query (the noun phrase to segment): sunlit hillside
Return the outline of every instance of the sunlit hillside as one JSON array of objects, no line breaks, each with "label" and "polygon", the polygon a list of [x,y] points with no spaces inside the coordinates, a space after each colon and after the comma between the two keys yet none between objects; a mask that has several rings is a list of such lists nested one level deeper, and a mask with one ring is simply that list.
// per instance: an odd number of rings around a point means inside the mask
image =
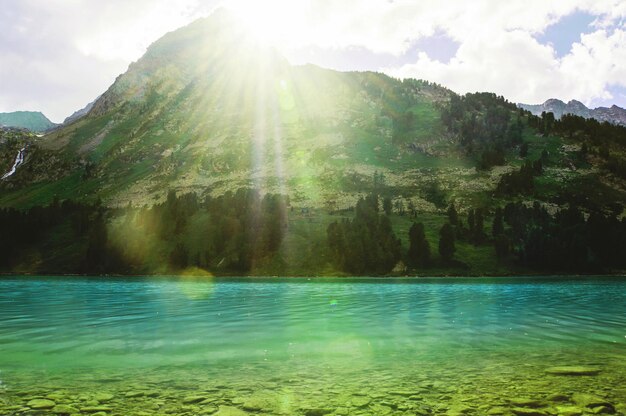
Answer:
[{"label": "sunlit hillside", "polygon": [[[55,184],[45,185],[43,178],[29,176],[27,172],[14,179],[27,186],[2,198],[5,204],[24,205],[53,197],[91,197],[94,188],[107,205],[143,204],[164,198],[164,188],[218,195],[241,186],[256,186],[266,191],[287,193],[298,206],[347,208],[354,203],[376,171],[384,174],[389,185],[412,189],[410,195],[426,207],[425,198],[413,185],[423,180],[420,170],[440,167],[459,177],[470,174],[471,162],[463,161],[439,121],[439,108],[448,99],[449,91],[426,82],[414,81],[401,82],[378,73],[341,73],[311,66],[292,67],[269,47],[258,45],[227,13],[198,21],[155,42],[142,59],[132,65],[98,101],[89,116],[39,140],[33,151],[58,151],[70,164]],[[417,119],[410,137],[393,140],[393,121],[408,111],[413,112]],[[45,197],[33,198],[33,192],[38,194],[47,190]]]},{"label": "sunlit hillside", "polygon": [[[538,266],[561,270],[586,250],[585,267],[617,266],[587,240],[574,248],[564,245],[571,235],[560,234],[539,254],[527,254],[536,228],[523,220],[533,206],[544,236],[563,229],[559,214],[574,208],[572,228],[595,214],[619,223],[626,198],[624,179],[624,128],[575,117],[534,116],[495,94],[479,93],[460,96],[442,86],[424,80],[400,80],[375,72],[337,72],[311,65],[291,66],[276,50],[256,38],[240,19],[223,10],[161,37],[100,96],[87,115],[42,137],[8,131],[0,144],[3,171],[11,169],[16,152],[25,150],[19,167],[1,182],[0,206],[21,209],[44,206],[57,207],[62,201],[88,205],[87,211],[68,205],[99,226],[73,227],[83,240],[68,235],[69,222],[60,222],[48,231],[48,242],[15,258],[8,268],[31,271],[49,268],[66,272],[84,269],[86,263],[105,261],[100,257],[85,261],[90,243],[110,246],[127,256],[97,267],[96,271],[162,272],[189,264],[210,271],[294,274],[347,272],[404,273],[411,226],[419,221],[434,257],[429,269],[424,263],[417,267],[436,273],[484,273],[525,272]],[[381,230],[389,228],[391,243],[353,257],[341,241],[354,230],[343,224],[331,232],[330,224],[359,215],[358,201],[375,194],[367,206],[390,217],[370,230],[370,239],[387,241]],[[270,232],[241,212],[222,219],[230,204],[244,204],[237,208],[272,217],[270,206],[283,206],[278,228]],[[449,255],[436,256],[442,225],[451,222],[458,245]],[[258,228],[251,237],[222,227],[231,220],[237,229]],[[108,229],[108,239],[87,236],[99,229]],[[504,221],[508,224],[490,231],[491,223]],[[71,260],[59,254],[58,246],[65,247]],[[377,255],[385,257],[384,267],[377,267]],[[361,257],[374,259],[368,269]],[[157,225],[173,221],[179,225]]]}]

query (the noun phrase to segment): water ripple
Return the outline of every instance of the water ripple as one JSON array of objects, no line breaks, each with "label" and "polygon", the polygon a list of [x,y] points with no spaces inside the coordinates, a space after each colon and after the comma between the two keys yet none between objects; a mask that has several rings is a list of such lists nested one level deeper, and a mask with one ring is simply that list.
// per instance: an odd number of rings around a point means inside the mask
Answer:
[{"label": "water ripple", "polygon": [[189,282],[176,279],[5,278],[0,278],[0,366],[27,366],[35,362],[51,366],[123,366],[210,362],[228,359],[251,360],[281,359],[287,357],[338,359],[348,356],[366,360],[382,357],[414,357],[435,356],[452,351],[480,354],[541,348],[571,348],[582,345],[626,344],[626,279],[530,279],[466,280],[462,279],[394,282],[375,280],[310,281],[299,279],[282,281],[270,280],[217,280],[210,282]]}]

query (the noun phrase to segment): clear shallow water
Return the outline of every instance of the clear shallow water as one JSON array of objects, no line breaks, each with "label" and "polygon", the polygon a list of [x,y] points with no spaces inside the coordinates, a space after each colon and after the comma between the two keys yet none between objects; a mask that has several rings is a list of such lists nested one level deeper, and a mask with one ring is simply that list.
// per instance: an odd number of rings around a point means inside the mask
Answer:
[{"label": "clear shallow water", "polygon": [[[182,278],[64,278],[0,277],[0,414],[31,413],[31,400],[48,396],[55,404],[69,406],[78,413],[95,413],[98,406],[108,414],[202,414],[234,414],[238,411],[269,414],[483,414],[501,406],[501,414],[513,414],[517,397],[530,398],[540,402],[532,407],[548,414],[559,414],[559,406],[578,407],[581,412],[595,411],[574,398],[577,393],[592,393],[606,400],[611,409],[620,413],[626,397],[626,278],[532,278],[397,280],[220,279]],[[591,366],[600,372],[592,376],[555,376],[544,372],[551,366]],[[557,392],[566,398],[556,403],[549,396]],[[97,400],[97,393],[113,395],[108,400]]]}]

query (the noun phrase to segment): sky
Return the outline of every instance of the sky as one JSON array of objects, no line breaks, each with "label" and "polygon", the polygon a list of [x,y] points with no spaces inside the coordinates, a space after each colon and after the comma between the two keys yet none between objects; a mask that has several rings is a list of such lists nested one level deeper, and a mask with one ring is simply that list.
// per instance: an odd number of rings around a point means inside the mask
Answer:
[{"label": "sky", "polygon": [[405,0],[44,0],[0,0],[0,112],[23,110],[41,111],[53,121],[59,122],[103,93],[128,66],[142,56],[148,46],[164,34],[209,14],[218,7],[227,7],[242,19],[258,37],[275,45],[292,64],[310,63],[339,70],[374,70],[399,78],[412,77],[437,82],[459,93],[482,91],[494,92],[514,102],[540,103],[549,98],[576,99],[591,107],[617,105],[626,108],[626,0]]}]

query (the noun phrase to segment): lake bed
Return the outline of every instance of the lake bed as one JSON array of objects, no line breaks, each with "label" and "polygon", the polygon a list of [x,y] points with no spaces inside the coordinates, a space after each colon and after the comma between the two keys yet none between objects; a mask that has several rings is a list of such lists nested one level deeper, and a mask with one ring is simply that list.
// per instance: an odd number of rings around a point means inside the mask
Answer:
[{"label": "lake bed", "polygon": [[540,415],[622,414],[626,413],[626,281],[621,277],[421,279],[250,279],[165,278],[1,277],[0,282],[0,414],[94,414],[98,415],[197,414],[237,415],[254,414],[317,415],[432,415]]}]

